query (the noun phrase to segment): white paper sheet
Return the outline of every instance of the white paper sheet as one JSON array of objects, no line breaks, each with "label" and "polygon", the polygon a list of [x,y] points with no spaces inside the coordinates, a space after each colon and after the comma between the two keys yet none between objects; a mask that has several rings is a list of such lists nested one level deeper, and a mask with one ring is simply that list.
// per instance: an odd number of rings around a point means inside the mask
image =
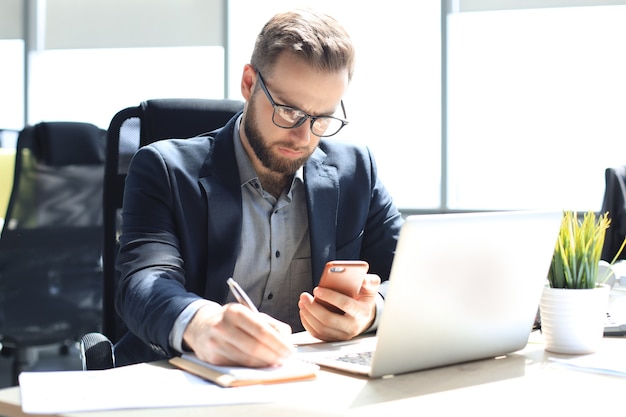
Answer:
[{"label": "white paper sheet", "polygon": [[93,371],[23,372],[19,377],[22,408],[25,413],[42,414],[119,409],[235,404],[275,402],[276,391],[260,385],[236,388],[222,388],[183,371],[152,364],[139,364],[106,370]]},{"label": "white paper sheet", "polygon": [[612,357],[603,356],[598,354],[589,354],[591,355],[577,356],[570,358],[550,358],[550,364],[554,366],[562,366],[583,371],[626,377],[626,361],[617,361]]}]

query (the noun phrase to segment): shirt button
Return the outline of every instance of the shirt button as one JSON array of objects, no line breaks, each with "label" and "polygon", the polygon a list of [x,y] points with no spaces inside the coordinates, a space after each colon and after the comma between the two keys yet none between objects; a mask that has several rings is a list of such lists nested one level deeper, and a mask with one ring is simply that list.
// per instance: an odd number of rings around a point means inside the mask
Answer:
[{"label": "shirt button", "polygon": [[280,256],[280,251],[276,251],[275,254],[276,258],[279,258]]},{"label": "shirt button", "polygon": [[268,300],[272,300],[273,298],[273,293],[270,293],[267,298]]}]

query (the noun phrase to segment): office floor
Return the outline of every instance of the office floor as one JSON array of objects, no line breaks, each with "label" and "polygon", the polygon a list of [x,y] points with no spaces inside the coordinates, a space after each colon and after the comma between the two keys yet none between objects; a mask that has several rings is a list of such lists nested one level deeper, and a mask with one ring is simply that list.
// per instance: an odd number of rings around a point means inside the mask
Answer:
[{"label": "office floor", "polygon": [[[30,371],[49,371],[72,370],[78,370],[82,369],[79,351],[77,346],[72,345],[66,355],[60,354],[58,347],[48,347],[39,349],[31,354],[36,358],[34,363],[25,370]],[[12,357],[8,358],[0,355],[0,388],[5,388],[11,386],[11,371]]]}]

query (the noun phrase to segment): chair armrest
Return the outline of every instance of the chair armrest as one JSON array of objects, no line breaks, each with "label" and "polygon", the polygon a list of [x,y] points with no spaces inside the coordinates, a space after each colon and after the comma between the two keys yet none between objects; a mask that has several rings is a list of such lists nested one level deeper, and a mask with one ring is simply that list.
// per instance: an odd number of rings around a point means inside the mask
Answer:
[{"label": "chair armrest", "polygon": [[114,348],[112,343],[107,337],[100,333],[90,333],[83,336],[80,341],[80,351],[83,370],[97,370],[110,369],[115,367],[115,363]]}]

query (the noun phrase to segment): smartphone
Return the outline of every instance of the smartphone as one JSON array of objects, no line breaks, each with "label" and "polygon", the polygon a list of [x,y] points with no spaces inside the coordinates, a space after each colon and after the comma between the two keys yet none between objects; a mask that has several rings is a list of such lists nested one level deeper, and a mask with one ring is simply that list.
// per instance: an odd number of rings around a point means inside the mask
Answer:
[{"label": "smartphone", "polygon": [[[354,260],[338,260],[327,262],[323,271],[319,284],[320,287],[328,288],[334,290],[355,299],[358,294],[364,279],[369,269],[369,265],[366,261]],[[322,300],[316,299],[315,301],[321,304],[329,310],[341,314],[345,314],[342,310]]]}]

